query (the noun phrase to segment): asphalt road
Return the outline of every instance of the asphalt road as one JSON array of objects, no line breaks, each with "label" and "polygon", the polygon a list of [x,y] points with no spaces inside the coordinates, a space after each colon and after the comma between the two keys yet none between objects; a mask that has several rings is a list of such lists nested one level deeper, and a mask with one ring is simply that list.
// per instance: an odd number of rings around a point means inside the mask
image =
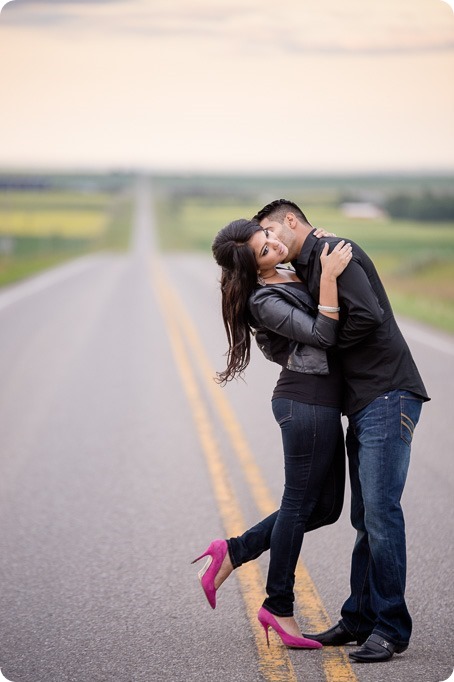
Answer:
[{"label": "asphalt road", "polygon": [[[153,242],[152,198],[145,183],[138,188],[135,234],[130,254],[91,256],[0,292],[0,573],[1,577],[0,669],[11,682],[184,682],[279,680],[305,682],[441,682],[452,673],[452,551],[453,473],[452,384],[454,376],[454,339],[406,321],[401,323],[432,398],[425,407],[414,441],[411,470],[404,497],[408,542],[408,604],[414,619],[414,633],[409,651],[386,664],[349,666],[344,653],[285,651],[276,638],[266,652],[252,614],[261,604],[266,556],[255,562],[260,570],[240,568],[219,591],[216,612],[206,604],[190,561],[215,538],[255,521],[280,498],[283,478],[280,433],[270,410],[270,394],[279,369],[254,352],[246,381],[213,390],[212,372],[223,367],[225,343],[219,307],[218,272],[209,256],[174,254],[160,257]],[[298,600],[298,616],[304,630],[317,610],[334,623],[348,590],[349,557],[355,536],[348,522],[348,497],[339,523],[306,536],[301,559],[315,592]]]}]

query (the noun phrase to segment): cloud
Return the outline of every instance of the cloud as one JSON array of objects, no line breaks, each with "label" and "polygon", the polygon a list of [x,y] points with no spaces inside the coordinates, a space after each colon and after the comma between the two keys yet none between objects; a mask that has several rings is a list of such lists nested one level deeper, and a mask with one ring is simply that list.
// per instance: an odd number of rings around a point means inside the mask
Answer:
[{"label": "cloud", "polygon": [[55,11],[55,5],[61,6],[64,5],[70,6],[85,5],[103,5],[123,3],[129,0],[7,0],[7,2],[0,2],[0,10],[2,10],[6,13],[15,12],[25,7],[29,7],[40,11],[45,10],[47,5],[54,5],[53,11]]},{"label": "cloud", "polygon": [[82,8],[117,6],[123,4],[129,0],[10,0],[1,10],[0,21],[2,27],[10,26],[41,27],[58,25],[60,27],[65,25],[74,26],[78,24],[81,18],[80,13]]},{"label": "cloud", "polygon": [[325,0],[324,4],[315,0],[284,0],[278,5],[272,0],[217,0],[215,4],[210,0],[93,0],[14,0],[5,7],[4,15],[8,25],[39,27],[58,25],[76,31],[83,26],[84,31],[102,32],[103,38],[134,35],[145,40],[198,42],[198,48],[210,45],[212,50],[227,53],[233,50],[240,54],[281,54],[367,56],[419,54],[454,50],[454,38],[452,30],[443,13],[432,9],[424,16],[414,0],[385,0],[366,7],[362,0],[348,0],[339,7],[338,0]]},{"label": "cloud", "polygon": [[324,42],[319,40],[315,41],[305,41],[298,38],[294,40],[290,39],[285,39],[285,45],[281,45],[281,50],[286,52],[295,54],[345,56],[353,55],[374,56],[391,56],[424,54],[450,51],[454,51],[454,38],[446,37],[441,39],[422,36],[418,39],[414,37],[409,40],[400,40],[393,43],[378,41],[369,44],[365,41],[352,38],[349,43]]},{"label": "cloud", "polygon": [[241,5],[220,0],[214,5],[206,0],[183,2],[179,0],[169,0],[165,3],[155,0],[152,5],[123,19],[121,30],[148,37],[167,39],[205,39],[217,44],[220,50],[226,45],[245,54],[257,49],[260,53],[278,52],[282,54],[335,55],[396,55],[454,50],[454,38],[451,25],[445,21],[442,12],[432,11],[427,15],[421,14],[421,7],[415,7],[414,1],[401,0],[395,4],[384,0],[370,8],[351,0],[340,8],[337,1],[326,0],[323,4],[310,0],[302,4],[297,0],[283,0],[279,6],[266,0],[245,0]]}]

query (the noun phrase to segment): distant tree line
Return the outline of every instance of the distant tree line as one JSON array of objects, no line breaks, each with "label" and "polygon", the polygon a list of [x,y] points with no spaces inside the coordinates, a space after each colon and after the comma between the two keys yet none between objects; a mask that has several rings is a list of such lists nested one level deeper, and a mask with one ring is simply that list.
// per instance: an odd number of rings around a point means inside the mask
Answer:
[{"label": "distant tree line", "polygon": [[47,180],[28,177],[0,176],[0,191],[12,191],[16,190],[21,191],[34,190],[43,190],[52,188],[52,183]]},{"label": "distant tree line", "polygon": [[391,217],[399,219],[409,219],[417,221],[454,221],[454,194],[438,194],[429,191],[419,194],[409,194],[401,193],[393,195],[384,200],[382,205],[384,209]]}]

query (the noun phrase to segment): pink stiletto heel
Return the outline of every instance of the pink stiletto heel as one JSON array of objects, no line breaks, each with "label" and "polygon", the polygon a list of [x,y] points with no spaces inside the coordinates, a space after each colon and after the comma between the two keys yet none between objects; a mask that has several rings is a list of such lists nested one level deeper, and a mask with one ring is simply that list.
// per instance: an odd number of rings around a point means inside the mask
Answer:
[{"label": "pink stiletto heel", "polygon": [[322,644],[314,640],[303,638],[305,637],[296,637],[287,633],[279,624],[273,615],[263,607],[261,607],[258,613],[258,619],[265,631],[268,648],[269,646],[269,636],[268,631],[270,627],[279,635],[284,645],[291,648],[310,648],[317,649],[322,648]]},{"label": "pink stiletto heel", "polygon": [[192,564],[204,557],[209,557],[203,567],[198,573],[200,582],[210,606],[214,609],[216,608],[216,589],[214,585],[214,581],[217,574],[227,553],[228,546],[226,540],[217,539],[212,542],[204,553],[191,562]]}]

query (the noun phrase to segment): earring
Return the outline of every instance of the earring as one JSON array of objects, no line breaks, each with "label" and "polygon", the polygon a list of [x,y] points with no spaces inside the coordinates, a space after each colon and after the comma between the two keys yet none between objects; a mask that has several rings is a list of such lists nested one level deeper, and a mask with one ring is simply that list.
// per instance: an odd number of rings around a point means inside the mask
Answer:
[{"label": "earring", "polygon": [[261,286],[265,286],[266,284],[265,280],[264,279],[261,275],[260,272],[258,272],[257,281]]}]

